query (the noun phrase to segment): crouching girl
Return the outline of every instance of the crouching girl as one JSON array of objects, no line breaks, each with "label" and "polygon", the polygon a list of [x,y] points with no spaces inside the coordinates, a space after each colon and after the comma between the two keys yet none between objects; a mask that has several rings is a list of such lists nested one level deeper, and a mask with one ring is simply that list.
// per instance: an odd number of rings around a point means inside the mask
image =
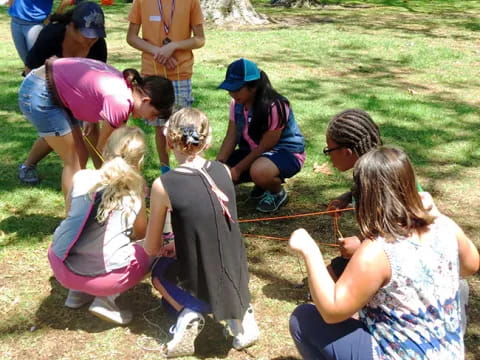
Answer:
[{"label": "crouching girl", "polygon": [[142,280],[149,269],[150,259],[141,245],[131,242],[132,239],[140,239],[144,237],[147,223],[144,196],[145,182],[140,172],[143,163],[145,148],[144,134],[139,128],[125,127],[114,131],[107,141],[103,154],[105,162],[99,170],[81,170],[74,175],[71,194],[71,207],[67,217],[56,229],[48,255],[56,279],[70,291],[64,305],[71,308],[78,308],[92,301],[89,311],[106,320],[119,324],[126,324],[133,318],[129,311],[120,311],[115,302],[116,297]]},{"label": "crouching girl", "polygon": [[[179,164],[177,168],[163,175],[154,182],[151,194],[151,212],[145,244],[146,252],[152,256],[162,256],[152,270],[153,283],[167,303],[177,311],[176,324],[172,330],[173,338],[166,346],[165,353],[169,357],[190,355],[194,353],[194,340],[203,328],[205,314],[212,313],[217,321],[226,320],[234,336],[233,347],[239,349],[249,346],[257,340],[259,333],[250,304],[249,281],[245,248],[238,225],[234,187],[227,166],[217,161],[208,161],[200,155],[210,142],[210,128],[207,117],[200,111],[193,109],[181,109],[170,118],[166,134],[167,144],[174,154]],[[167,209],[171,209],[171,220],[175,241],[164,246],[162,234]]]}]

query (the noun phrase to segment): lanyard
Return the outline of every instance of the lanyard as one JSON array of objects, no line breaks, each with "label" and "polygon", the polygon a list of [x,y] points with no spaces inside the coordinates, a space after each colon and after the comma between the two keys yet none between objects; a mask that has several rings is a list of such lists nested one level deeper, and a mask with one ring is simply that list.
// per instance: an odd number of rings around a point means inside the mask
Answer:
[{"label": "lanyard", "polygon": [[163,9],[162,5],[161,0],[157,0],[157,2],[161,19],[162,22],[164,27],[165,34],[168,36],[170,27],[172,25],[174,12],[175,6],[175,0],[172,0],[171,12],[170,19],[170,26],[168,25],[167,24],[165,20],[164,21]]}]

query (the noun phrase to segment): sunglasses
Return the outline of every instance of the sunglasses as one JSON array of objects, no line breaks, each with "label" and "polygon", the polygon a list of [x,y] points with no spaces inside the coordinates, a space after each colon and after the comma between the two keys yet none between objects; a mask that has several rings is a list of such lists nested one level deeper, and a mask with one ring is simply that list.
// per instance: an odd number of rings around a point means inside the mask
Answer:
[{"label": "sunglasses", "polygon": [[333,152],[333,151],[341,149],[345,147],[346,146],[340,145],[342,146],[338,146],[333,148],[324,147],[323,150],[324,155],[329,155],[329,153]]}]

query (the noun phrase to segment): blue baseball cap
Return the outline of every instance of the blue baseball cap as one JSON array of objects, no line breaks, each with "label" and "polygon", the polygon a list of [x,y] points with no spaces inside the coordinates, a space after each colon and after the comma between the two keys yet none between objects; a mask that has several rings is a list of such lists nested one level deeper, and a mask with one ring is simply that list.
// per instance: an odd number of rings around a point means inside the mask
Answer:
[{"label": "blue baseball cap", "polygon": [[74,7],[72,15],[72,21],[79,30],[84,37],[89,38],[106,38],[105,28],[105,24],[104,15],[103,11],[99,5],[93,2],[89,1],[83,1]]},{"label": "blue baseball cap", "polygon": [[246,59],[242,58],[235,61],[228,66],[225,79],[219,86],[218,88],[233,92],[240,90],[247,82],[260,79],[260,71],[255,63]]}]

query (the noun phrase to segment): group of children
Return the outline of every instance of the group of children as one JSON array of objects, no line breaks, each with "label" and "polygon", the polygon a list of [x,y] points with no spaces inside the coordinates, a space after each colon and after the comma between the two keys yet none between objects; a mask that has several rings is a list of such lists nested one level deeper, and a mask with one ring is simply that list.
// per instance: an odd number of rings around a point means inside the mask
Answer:
[{"label": "group of children", "polygon": [[[230,64],[220,88],[228,91],[232,98],[227,132],[215,161],[205,159],[201,154],[212,142],[212,130],[205,113],[191,108],[191,50],[203,45],[204,39],[201,14],[196,0],[180,8],[158,1],[155,9],[142,9],[142,1],[134,1],[127,38],[131,45],[142,50],[142,76],[132,68],[121,72],[101,61],[79,57],[48,60],[46,65],[32,70],[21,84],[19,95],[20,108],[46,142],[63,159],[62,188],[65,198],[67,216],[55,232],[48,256],[57,281],[70,290],[64,306],[75,308],[88,304],[93,314],[118,324],[129,324],[133,315],[115,305],[117,296],[137,284],[151,270],[153,286],[160,292],[166,309],[176,315],[176,324],[171,330],[173,337],[163,348],[168,358],[193,354],[195,338],[203,328],[206,314],[212,314],[215,320],[224,322],[233,336],[232,347],[242,349],[255,343],[259,336],[248,286],[247,256],[238,223],[234,184],[253,181],[251,197],[257,199],[257,210],[264,212],[276,211],[287,202],[288,195],[282,183],[300,171],[305,160],[305,143],[288,100],[273,88],[266,74],[249,60],[239,59]],[[354,169],[353,190],[329,204],[329,209],[342,208],[353,202],[361,235],[341,239],[341,256],[326,267],[320,250],[310,235],[302,228],[292,233],[289,245],[305,259],[313,304],[300,305],[293,313],[289,324],[292,337],[301,355],[307,359],[412,359],[462,358],[464,350],[460,314],[459,278],[475,273],[480,267],[479,252],[457,225],[438,211],[429,195],[420,191],[410,160],[403,151],[395,147],[382,146],[379,129],[365,111],[353,109],[338,113],[328,124],[324,152],[339,171]],[[123,125],[130,115],[148,120],[158,128],[156,135],[163,175],[154,181],[150,196],[150,216],[147,220],[145,182],[141,174],[145,151],[145,136],[140,129]],[[101,154],[101,163],[97,170],[84,170],[86,159],[78,149],[78,139],[83,135],[78,121],[86,124],[103,122],[95,147]],[[162,235],[168,213],[175,237],[174,241],[166,242]],[[162,35],[152,40],[144,22],[147,17]],[[173,153],[179,166],[170,171],[167,148]],[[187,33],[176,14],[188,14],[189,24]],[[143,38],[137,36],[141,25]],[[184,109],[174,111],[174,104]]]}]

